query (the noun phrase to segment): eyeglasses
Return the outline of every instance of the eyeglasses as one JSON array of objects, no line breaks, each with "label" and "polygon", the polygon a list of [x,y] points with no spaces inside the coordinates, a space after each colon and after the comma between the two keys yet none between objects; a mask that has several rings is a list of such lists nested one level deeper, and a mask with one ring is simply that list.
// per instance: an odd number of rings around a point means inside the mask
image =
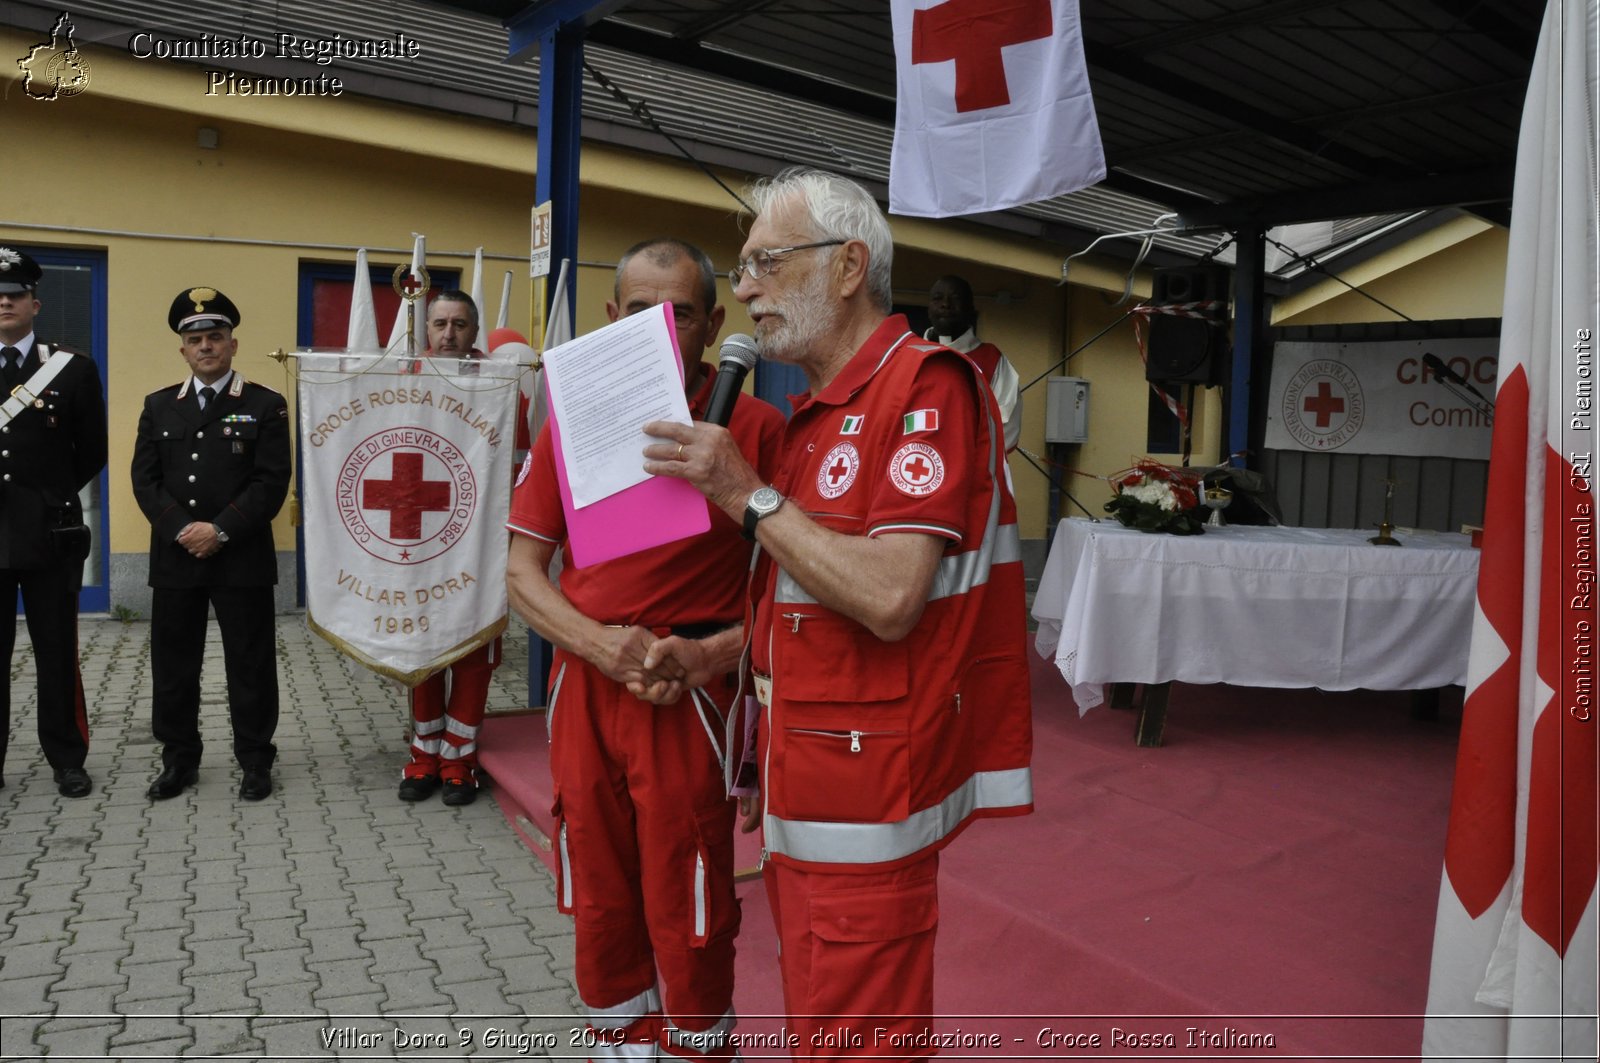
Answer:
[{"label": "eyeglasses", "polygon": [[753,280],[762,278],[772,272],[776,265],[775,259],[798,251],[846,244],[848,240],[840,239],[833,239],[780,248],[758,249],[747,258],[739,260],[729,272],[730,283],[736,288],[739,284],[742,274]]}]

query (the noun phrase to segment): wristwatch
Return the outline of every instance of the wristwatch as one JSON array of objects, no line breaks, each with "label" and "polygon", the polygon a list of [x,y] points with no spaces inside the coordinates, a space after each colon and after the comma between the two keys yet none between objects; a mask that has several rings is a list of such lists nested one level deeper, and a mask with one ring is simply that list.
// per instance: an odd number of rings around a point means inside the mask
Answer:
[{"label": "wristwatch", "polygon": [[743,535],[750,540],[754,540],[757,523],[762,519],[774,513],[786,499],[772,486],[763,486],[752,493],[747,501],[743,518]]}]

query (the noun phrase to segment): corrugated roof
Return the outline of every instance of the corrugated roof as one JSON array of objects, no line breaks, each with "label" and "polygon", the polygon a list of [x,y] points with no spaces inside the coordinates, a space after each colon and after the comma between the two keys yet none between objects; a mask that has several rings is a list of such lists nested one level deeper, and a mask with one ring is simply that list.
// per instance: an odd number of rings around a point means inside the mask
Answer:
[{"label": "corrugated roof", "polygon": [[[1376,0],[1081,0],[1084,40],[1111,175],[1100,186],[979,221],[1080,245],[1096,234],[1143,228],[1171,209],[1226,222],[1243,212],[1301,207],[1352,189],[1393,188],[1396,213],[1422,207],[1432,180],[1467,202],[1491,169],[1513,157],[1522,90],[1543,4],[1537,0],[1483,0],[1468,6],[1424,0],[1404,6]],[[798,162],[846,172],[881,190],[887,182],[894,80],[889,15],[883,0],[654,0],[626,6],[590,30],[589,63],[703,160],[760,173]],[[400,0],[279,0],[267,6],[206,0],[74,0],[80,42],[122,47],[140,30],[170,39],[243,38],[275,43],[277,35],[374,40],[405,33],[423,42],[418,60],[339,58],[335,67],[352,92],[533,126],[538,96],[537,63],[507,64],[507,34],[496,13],[517,9],[514,0],[458,4]],[[584,98],[585,137],[673,153],[633,110],[589,78]],[[301,77],[326,68],[271,56],[206,60],[208,66]],[[0,17],[14,25],[49,26],[59,8],[29,1],[0,8]],[[1189,256],[1204,255],[1219,242],[1211,233],[1159,236],[1157,246]],[[1341,240],[1391,221],[1356,195]],[[767,75],[733,77],[721,69],[729,60]]]}]

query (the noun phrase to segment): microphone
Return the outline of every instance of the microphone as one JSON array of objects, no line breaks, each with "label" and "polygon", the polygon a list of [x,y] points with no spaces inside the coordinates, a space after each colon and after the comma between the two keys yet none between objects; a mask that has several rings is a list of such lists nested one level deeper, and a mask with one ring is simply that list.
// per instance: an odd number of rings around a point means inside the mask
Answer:
[{"label": "microphone", "polygon": [[1423,364],[1429,368],[1434,374],[1444,380],[1461,385],[1466,385],[1468,381],[1431,352],[1425,352],[1422,357]]},{"label": "microphone", "polygon": [[1463,388],[1481,400],[1490,401],[1478,391],[1469,380],[1456,371],[1431,352],[1425,352],[1422,357],[1422,363],[1444,382],[1456,385]]},{"label": "microphone", "polygon": [[733,334],[724,341],[719,352],[719,367],[706,408],[705,422],[726,427],[746,376],[758,359],[755,341],[746,334]]}]

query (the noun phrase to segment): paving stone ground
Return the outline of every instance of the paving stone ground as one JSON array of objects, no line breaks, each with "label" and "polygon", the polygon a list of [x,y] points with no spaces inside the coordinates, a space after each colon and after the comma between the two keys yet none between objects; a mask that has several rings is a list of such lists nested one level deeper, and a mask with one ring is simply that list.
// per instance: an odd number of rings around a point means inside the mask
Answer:
[{"label": "paving stone ground", "polygon": [[[346,661],[293,614],[277,622],[281,714],[274,795],[259,803],[239,801],[227,716],[220,641],[213,623],[205,660],[201,729],[207,748],[198,787],[171,801],[151,802],[144,793],[159,768],[159,750],[150,733],[149,623],[85,617],[80,626],[82,670],[91,719],[90,798],[60,798],[37,744],[31,651],[21,624],[11,669],[12,729],[0,800],[0,1059],[341,1058],[500,1059],[576,1056],[571,921],[556,910],[551,878],[488,798],[464,808],[398,802],[395,792],[406,749],[402,688]],[[491,711],[526,703],[525,634],[516,623],[489,698]]]}]

